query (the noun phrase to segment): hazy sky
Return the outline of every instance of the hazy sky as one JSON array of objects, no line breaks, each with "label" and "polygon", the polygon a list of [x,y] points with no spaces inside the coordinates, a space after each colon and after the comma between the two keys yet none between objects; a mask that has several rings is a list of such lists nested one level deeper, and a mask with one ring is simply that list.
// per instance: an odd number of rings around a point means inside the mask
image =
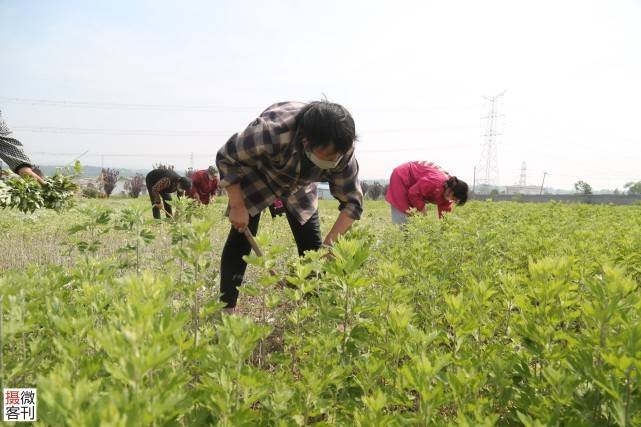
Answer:
[{"label": "hazy sky", "polygon": [[145,168],[160,160],[186,169],[192,151],[196,168],[212,164],[216,150],[235,132],[241,130],[270,103],[286,100],[311,101],[323,95],[346,106],[353,114],[360,137],[357,150],[362,179],[387,178],[395,165],[414,159],[433,160],[471,184],[474,167],[479,162],[488,104],[481,96],[507,91],[500,106],[498,157],[501,184],[517,183],[522,160],[527,162],[527,184],[540,184],[544,170],[550,174],[545,185],[568,188],[580,178],[597,188],[621,188],[626,181],[641,180],[641,1],[623,0],[583,1],[326,1],[92,1],[0,0],[0,110],[37,164],[65,163],[88,150],[82,160],[84,164]]}]

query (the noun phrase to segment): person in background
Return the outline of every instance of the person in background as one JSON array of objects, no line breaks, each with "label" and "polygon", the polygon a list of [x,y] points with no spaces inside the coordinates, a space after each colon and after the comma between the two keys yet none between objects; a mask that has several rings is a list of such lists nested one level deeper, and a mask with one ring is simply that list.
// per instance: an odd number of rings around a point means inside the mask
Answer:
[{"label": "person in background", "polygon": [[[228,216],[232,226],[222,253],[220,278],[221,300],[226,303],[225,311],[233,313],[246,267],[243,256],[250,254],[250,245],[243,233],[248,228],[254,236],[258,229],[261,212],[279,199],[282,203],[300,255],[309,250],[318,250],[323,244],[330,245],[341,235],[345,233],[362,214],[362,193],[358,179],[358,163],[354,155],[355,125],[351,114],[341,105],[324,101],[308,103],[284,102],[270,106],[242,132],[233,135],[217,153],[217,163],[221,179],[220,184],[229,196]],[[333,226],[323,241],[321,236],[316,182],[329,182],[331,193],[339,202],[340,213]]]},{"label": "person in background", "polygon": [[191,190],[188,194],[191,198],[199,200],[203,204],[208,205],[215,197],[218,186],[219,179],[218,178],[218,171],[215,166],[209,166],[208,170],[201,170],[194,172],[191,177],[192,183]]},{"label": "person in background", "polygon": [[29,176],[36,180],[39,184],[44,185],[44,180],[33,169],[33,164],[29,158],[24,152],[22,143],[16,139],[11,137],[12,132],[8,127],[2,116],[2,112],[0,110],[0,159],[6,163],[11,170],[23,177]]},{"label": "person in background", "polygon": [[386,200],[391,206],[392,223],[397,224],[403,224],[407,222],[407,217],[412,207],[422,214],[426,214],[426,203],[431,203],[437,206],[438,217],[442,218],[444,212],[449,212],[454,204],[461,206],[466,203],[468,196],[468,186],[464,181],[460,180],[455,176],[451,176],[434,163],[422,161],[412,161],[398,166],[393,170],[386,195]]},{"label": "person in background", "polygon": [[178,197],[182,196],[182,192],[189,192],[191,189],[191,182],[188,178],[180,176],[173,170],[162,168],[151,170],[146,176],[146,186],[153,206],[152,210],[154,219],[160,219],[160,210],[164,210],[167,217],[172,216],[172,209],[169,203],[171,200],[171,193],[176,192]]}]

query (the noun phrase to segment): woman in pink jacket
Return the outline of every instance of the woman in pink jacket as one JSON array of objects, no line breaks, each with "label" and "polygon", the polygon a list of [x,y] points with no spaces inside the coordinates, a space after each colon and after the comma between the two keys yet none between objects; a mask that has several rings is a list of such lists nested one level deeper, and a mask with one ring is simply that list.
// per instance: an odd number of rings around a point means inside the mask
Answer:
[{"label": "woman in pink jacket", "polygon": [[393,224],[405,224],[410,209],[414,208],[425,215],[427,202],[437,205],[438,217],[442,217],[443,213],[451,211],[453,204],[462,205],[467,201],[468,193],[468,185],[464,182],[444,171],[434,163],[422,161],[412,161],[396,167],[392,173],[386,196],[386,200],[391,206]]}]

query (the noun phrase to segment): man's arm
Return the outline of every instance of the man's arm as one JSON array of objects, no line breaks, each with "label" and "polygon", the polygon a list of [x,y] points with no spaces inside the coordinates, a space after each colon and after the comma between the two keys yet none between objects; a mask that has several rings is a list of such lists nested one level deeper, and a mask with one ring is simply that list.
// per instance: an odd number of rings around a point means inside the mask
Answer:
[{"label": "man's arm", "polygon": [[249,214],[244,202],[244,196],[240,184],[232,184],[226,188],[228,194],[230,210],[229,213],[229,219],[233,226],[241,233],[243,233],[249,222]]},{"label": "man's arm", "polygon": [[220,176],[219,185],[227,191],[230,209],[229,218],[232,226],[242,233],[249,223],[249,214],[244,201],[244,195],[240,183],[245,175],[258,167],[262,159],[271,156],[276,138],[271,128],[260,116],[242,132],[234,135],[221,147],[217,154],[216,161]]},{"label": "man's arm", "polygon": [[276,139],[273,129],[260,116],[246,128],[243,132],[235,134],[224,144],[218,152],[216,158],[216,162],[220,175],[220,180],[219,184],[222,188],[226,188],[234,184],[238,184],[246,174],[257,168],[262,159],[271,157],[273,154],[273,149]]},{"label": "man's arm", "polygon": [[22,144],[16,139],[0,135],[0,158],[16,173],[24,177],[29,176],[33,178],[41,184],[44,184],[44,180],[32,170],[32,163],[28,156],[24,152]]},{"label": "man's arm", "polygon": [[17,173],[23,177],[29,176],[36,180],[39,184],[44,185],[45,183],[44,179],[41,177],[29,167],[25,166],[18,169]]},{"label": "man's arm", "polygon": [[346,211],[341,211],[336,221],[327,235],[324,240],[323,245],[331,246],[337,239],[341,235],[345,234],[351,227],[355,220],[348,215]]},{"label": "man's arm", "polygon": [[158,206],[158,205],[162,206],[162,202],[159,194],[169,187],[171,183],[170,179],[168,177],[164,177],[159,180],[152,186],[151,191],[151,196],[154,201],[154,204]]},{"label": "man's arm", "polygon": [[359,220],[363,210],[363,194],[358,179],[359,165],[352,151],[349,159],[341,169],[331,170],[329,184],[331,193],[339,202],[339,207],[340,213],[332,228],[324,240],[324,244],[328,245],[332,245],[340,235],[345,234],[349,229],[355,220]]}]

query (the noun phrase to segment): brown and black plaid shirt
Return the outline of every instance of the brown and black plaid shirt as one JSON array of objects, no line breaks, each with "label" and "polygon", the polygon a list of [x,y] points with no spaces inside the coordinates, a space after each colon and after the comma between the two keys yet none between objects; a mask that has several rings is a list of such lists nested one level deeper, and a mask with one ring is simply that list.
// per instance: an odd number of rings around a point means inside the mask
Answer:
[{"label": "brown and black plaid shirt", "polygon": [[12,132],[11,131],[2,117],[2,113],[0,110],[0,159],[8,165],[10,169],[16,172],[23,167],[31,167],[32,165],[31,161],[24,151],[21,142],[11,137]]},{"label": "brown and black plaid shirt", "polygon": [[245,203],[250,215],[255,216],[279,198],[283,200],[288,210],[303,224],[314,214],[318,207],[316,182],[329,182],[331,194],[340,202],[339,209],[354,219],[359,219],[363,210],[362,205],[363,196],[358,177],[358,163],[354,154],[354,148],[345,154],[336,168],[328,170],[323,170],[315,166],[301,170],[302,156],[306,156],[300,141],[295,141],[296,125],[295,116],[307,104],[296,102],[281,102],[269,107],[241,133],[234,134],[217,153],[217,165],[221,176],[220,186],[224,188],[230,185],[240,183],[245,199]]}]

